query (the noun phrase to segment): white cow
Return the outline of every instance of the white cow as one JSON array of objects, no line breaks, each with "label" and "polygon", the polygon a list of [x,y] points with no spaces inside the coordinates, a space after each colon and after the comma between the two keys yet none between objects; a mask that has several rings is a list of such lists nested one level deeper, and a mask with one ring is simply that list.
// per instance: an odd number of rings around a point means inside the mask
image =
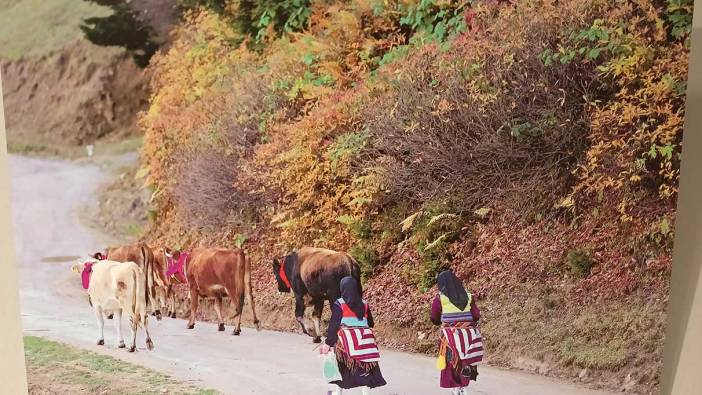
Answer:
[{"label": "white cow", "polygon": [[118,262],[107,260],[94,260],[88,289],[89,301],[95,311],[98,327],[98,345],[104,345],[104,322],[103,315],[110,312],[114,314],[114,321],[118,336],[119,348],[126,348],[121,330],[121,317],[123,312],[129,317],[132,337],[129,352],[134,352],[136,348],[136,334],[138,326],[142,326],[146,333],[146,346],[151,351],[154,347],[148,328],[146,307],[148,303],[147,284],[147,279],[142,269],[135,262]]}]

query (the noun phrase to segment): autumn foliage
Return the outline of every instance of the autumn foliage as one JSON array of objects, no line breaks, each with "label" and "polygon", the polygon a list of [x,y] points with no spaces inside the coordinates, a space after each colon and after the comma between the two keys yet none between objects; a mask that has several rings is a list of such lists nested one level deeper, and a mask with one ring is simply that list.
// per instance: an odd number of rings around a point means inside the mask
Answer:
[{"label": "autumn foliage", "polygon": [[[523,292],[525,281],[539,298],[553,298],[574,315],[587,297],[609,301],[668,291],[653,284],[667,282],[682,138],[691,1],[585,1],[487,2],[354,0],[345,2],[300,2],[300,13],[267,22],[265,31],[240,28],[237,1],[217,11],[194,7],[174,33],[172,48],[152,58],[153,90],[150,109],[140,119],[146,135],[142,158],[147,185],[153,188],[156,218],[148,236],[185,246],[201,236],[227,246],[244,244],[267,273],[269,257],[307,244],[350,251],[361,263],[371,299],[381,304],[398,296],[388,290],[402,289],[414,303],[424,303],[438,269],[453,267],[480,290],[488,306],[504,306],[511,292]],[[507,319],[515,312],[495,307],[493,333],[514,335],[514,348],[527,341]],[[587,351],[564,343],[559,364],[587,365]],[[421,307],[396,325],[424,328]],[[606,369],[619,369],[633,361],[617,356]],[[558,324],[559,318],[539,309],[538,313]],[[644,380],[656,385],[657,373]]]}]

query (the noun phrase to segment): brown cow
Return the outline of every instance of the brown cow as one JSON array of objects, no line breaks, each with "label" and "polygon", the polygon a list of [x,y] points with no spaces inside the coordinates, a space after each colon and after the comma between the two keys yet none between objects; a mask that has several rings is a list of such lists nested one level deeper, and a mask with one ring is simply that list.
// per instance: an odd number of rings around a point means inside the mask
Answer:
[{"label": "brown cow", "polygon": [[134,262],[143,270],[151,286],[148,288],[150,305],[148,306],[157,319],[161,320],[161,314],[160,307],[165,307],[165,297],[167,286],[167,282],[165,274],[165,267],[159,266],[159,262],[155,258],[153,252],[150,247],[143,243],[136,243],[118,247],[108,248],[106,252],[107,259],[119,262]]},{"label": "brown cow", "polygon": [[222,298],[228,295],[235,309],[235,328],[232,335],[239,335],[241,331],[241,318],[245,296],[248,296],[248,300],[251,306],[256,329],[260,331],[260,323],[256,316],[254,299],[252,292],[250,264],[242,249],[196,248],[189,253],[177,251],[172,253],[166,252],[169,268],[178,264],[173,261],[183,262],[182,271],[188,285],[191,304],[190,318],[187,324],[188,329],[194,328],[196,314],[199,302],[199,297],[211,297],[215,299],[215,309],[218,319],[218,331],[225,331],[222,314]]},{"label": "brown cow", "polygon": [[[354,258],[346,253],[322,248],[304,247],[285,256],[281,260],[273,259],[273,270],[278,286],[278,291],[288,293],[293,292],[295,299],[295,316],[303,332],[313,337],[313,342],[317,343],[321,342],[320,322],[325,300],[329,302],[330,308],[341,295],[340,288],[340,282],[343,277],[352,276],[360,283],[360,267]],[[307,306],[313,306],[313,319],[315,333],[311,334],[309,329],[304,325],[304,313]]]}]

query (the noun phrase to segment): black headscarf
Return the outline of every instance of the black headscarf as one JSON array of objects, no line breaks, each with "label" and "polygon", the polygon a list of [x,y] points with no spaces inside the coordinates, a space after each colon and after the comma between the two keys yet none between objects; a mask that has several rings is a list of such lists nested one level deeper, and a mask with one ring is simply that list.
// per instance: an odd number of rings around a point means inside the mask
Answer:
[{"label": "black headscarf", "polygon": [[341,295],[344,301],[354,313],[358,319],[362,319],[365,313],[365,307],[363,303],[360,286],[359,282],[354,278],[350,276],[347,276],[341,279],[340,285]]},{"label": "black headscarf", "polygon": [[460,281],[451,270],[445,270],[440,273],[437,278],[438,288],[440,292],[448,298],[451,302],[453,304],[461,310],[464,310],[468,303],[468,297],[467,292]]}]

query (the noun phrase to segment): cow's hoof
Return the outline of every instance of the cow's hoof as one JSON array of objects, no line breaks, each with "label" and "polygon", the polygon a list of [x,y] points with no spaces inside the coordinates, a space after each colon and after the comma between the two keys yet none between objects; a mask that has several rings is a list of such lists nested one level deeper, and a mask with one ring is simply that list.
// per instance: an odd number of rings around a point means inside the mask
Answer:
[{"label": "cow's hoof", "polygon": [[193,324],[189,324],[185,327],[188,329],[193,329],[195,325],[194,322]]},{"label": "cow's hoof", "polygon": [[101,345],[100,346],[104,345],[104,339],[101,339],[97,341],[97,345]]},{"label": "cow's hoof", "polygon": [[107,317],[107,319],[113,319],[113,314],[109,314]]},{"label": "cow's hoof", "polygon": [[162,312],[161,314],[160,310],[156,310],[154,313],[154,314],[156,317],[156,319],[160,321],[162,318]]},{"label": "cow's hoof", "polygon": [[154,349],[154,345],[151,339],[149,338],[147,338],[146,341],[146,345],[148,350],[152,350]]},{"label": "cow's hoof", "polygon": [[259,320],[255,320],[254,323],[255,327],[257,331],[261,331],[261,327],[260,322]]},{"label": "cow's hoof", "polygon": [[125,341],[121,341],[118,346],[118,348],[126,348],[126,346],[124,342]]},{"label": "cow's hoof", "polygon": [[176,313],[174,312],[170,314],[170,317],[174,319],[177,318],[176,315]]},{"label": "cow's hoof", "polygon": [[321,343],[321,337],[314,337],[313,342],[314,343]]},{"label": "cow's hoof", "polygon": [[134,352],[136,351],[136,347],[135,346],[131,346],[128,350],[129,353]]},{"label": "cow's hoof", "polygon": [[240,330],[234,330],[233,333],[234,336],[239,336],[241,332]]},{"label": "cow's hoof", "polygon": [[225,325],[222,323],[220,323],[218,327],[218,331],[225,331]]}]

